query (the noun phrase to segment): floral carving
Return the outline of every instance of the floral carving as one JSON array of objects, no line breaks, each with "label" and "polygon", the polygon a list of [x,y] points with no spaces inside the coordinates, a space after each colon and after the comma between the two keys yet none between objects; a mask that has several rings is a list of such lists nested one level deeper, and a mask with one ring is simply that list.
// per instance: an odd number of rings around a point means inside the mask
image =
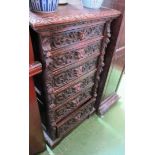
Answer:
[{"label": "floral carving", "polygon": [[91,112],[93,111],[94,101],[90,103],[89,103],[80,109],[78,113],[76,113],[74,117],[71,118],[62,125],[63,126],[58,127],[58,136],[60,137],[62,136],[67,132],[73,128],[83,120],[90,115]]},{"label": "floral carving", "polygon": [[78,97],[64,105],[64,106],[56,110],[55,110],[54,114],[55,116],[55,120],[59,121],[60,119],[64,117],[77,108],[77,107],[85,102],[92,97],[91,91],[92,93],[92,88],[90,88],[85,92],[81,93]]},{"label": "floral carving", "polygon": [[[64,67],[64,66],[69,64],[74,63],[83,59],[87,57],[93,55],[91,54],[99,53],[100,51],[100,42],[97,42],[97,43],[90,45],[86,46],[85,48],[73,50],[66,52],[65,53],[54,56],[50,56],[49,58],[47,55],[47,60],[46,63],[48,67],[53,69],[54,70]],[[53,63],[48,63],[48,62],[52,62]],[[46,56],[47,54],[48,54],[47,52]]]},{"label": "floral carving", "polygon": [[77,93],[85,88],[89,85],[91,84],[91,86],[94,82],[94,76],[89,76],[91,77],[88,77],[72,86],[68,88],[56,95],[55,96],[55,104],[59,104],[64,103],[65,100],[70,97],[75,95]]},{"label": "floral carving", "polygon": [[103,26],[104,28],[103,24],[101,25],[97,25],[93,26],[80,29],[76,29],[71,31],[61,32],[63,33],[53,35],[51,38],[51,48],[60,48],[65,46],[70,45],[76,42],[76,43],[82,40],[86,39],[90,39],[91,37],[100,36],[102,35],[103,31]]},{"label": "floral carving", "polygon": [[[46,90],[46,97],[48,102],[47,107],[49,129],[51,133],[51,137],[54,139],[62,136],[78,124],[88,116],[89,116],[93,109],[94,103],[95,101],[89,103],[89,99],[93,98],[95,99],[97,95],[97,90],[99,83],[100,77],[100,73],[102,72],[104,64],[104,56],[106,47],[110,40],[108,39],[111,37],[110,30],[110,26],[111,20],[102,25],[90,26],[86,28],[75,29],[75,30],[58,33],[47,37],[42,37],[43,60],[45,64],[44,77],[45,84]],[[49,52],[53,49],[60,48],[74,43],[78,43],[79,41],[88,39],[93,38],[100,35],[104,36],[102,43],[99,41],[90,45],[85,46],[84,48],[80,47],[80,49],[68,50],[61,54],[54,54]],[[86,77],[82,80],[67,88],[60,92],[55,93],[61,87],[77,79],[83,75],[92,71],[96,69],[97,67],[97,72],[92,76]],[[69,119],[65,122],[59,125],[62,119],[74,111],[78,107],[82,105],[84,104],[74,116]],[[82,60],[81,63],[65,69],[59,70],[61,68],[65,67],[70,64],[78,62],[80,60]],[[91,58],[84,63],[83,59],[91,56]],[[71,100],[68,103],[67,99]],[[85,93],[86,87],[88,89]],[[63,103],[63,105],[59,105]]]},{"label": "floral carving", "polygon": [[[57,75],[54,75],[53,80],[53,87],[55,88],[60,87],[66,84],[72,80],[73,80],[78,77],[96,68],[97,58],[92,59],[94,60],[90,60],[80,66],[70,69]],[[51,79],[52,78],[48,79],[51,80]]]},{"label": "floral carving", "polygon": [[82,21],[86,21],[86,22],[90,21],[94,21],[94,24],[97,21],[106,21],[110,19],[110,18],[113,19],[119,16],[120,14],[120,12],[119,11],[107,9],[106,11],[104,8],[104,11],[99,10],[95,12],[93,11],[92,13],[90,12],[80,14],[76,15],[77,16],[71,14],[67,16],[66,14],[65,17],[62,13],[62,15],[57,15],[53,14],[46,18],[42,17],[42,14],[36,14],[32,12],[30,12],[30,18],[29,16],[30,21],[30,25],[36,30],[46,29],[46,26],[49,27],[49,24],[53,29],[55,25],[56,25],[57,29],[59,29],[59,26],[57,26],[58,25],[64,25],[64,23],[69,23],[65,25],[71,24],[69,25],[76,23],[80,23]]},{"label": "floral carving", "polygon": [[[103,68],[104,62],[104,55],[106,47],[109,42],[110,34],[110,24],[111,20],[119,16],[120,12],[115,10],[106,8],[93,11],[89,10],[83,10],[83,7],[78,7],[78,9],[67,4],[67,7],[71,10],[63,14],[64,10],[60,9],[57,13],[47,14],[35,13],[30,11],[30,26],[37,32],[40,43],[41,54],[40,54],[43,65],[43,85],[44,93],[46,98],[47,128],[46,128],[48,133],[52,139],[57,141],[59,139],[72,129],[91,114],[94,109],[95,98],[97,94],[96,93],[99,83],[100,78],[100,74]],[[95,42],[88,46],[85,44],[92,42],[99,39],[104,39],[97,44]],[[69,47],[70,45],[75,46],[74,50]],[[61,51],[65,48],[64,52]],[[63,119],[65,115],[66,119]],[[83,48],[81,47],[86,46]],[[67,101],[72,100],[69,102]]]},{"label": "floral carving", "polygon": [[105,27],[104,34],[105,38],[103,40],[101,53],[99,58],[98,65],[98,69],[96,75],[95,83],[94,88],[94,97],[98,96],[97,95],[97,90],[99,83],[100,79],[100,75],[103,69],[104,63],[104,58],[105,50],[107,46],[110,41],[109,37],[110,38],[111,37],[110,30],[111,20],[109,21],[105,24]]}]

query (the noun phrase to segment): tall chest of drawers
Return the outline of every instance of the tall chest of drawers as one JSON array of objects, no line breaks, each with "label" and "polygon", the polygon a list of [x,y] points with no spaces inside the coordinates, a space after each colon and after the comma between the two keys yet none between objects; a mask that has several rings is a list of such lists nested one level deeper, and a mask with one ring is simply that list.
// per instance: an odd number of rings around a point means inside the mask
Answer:
[{"label": "tall chest of drawers", "polygon": [[36,13],[30,12],[30,26],[32,29],[35,37],[32,37],[35,50],[36,59],[39,58],[43,65],[43,73],[36,79],[36,90],[38,93],[38,99],[43,104],[41,108],[45,107],[44,114],[46,130],[51,139],[54,140],[63,137],[95,111],[94,106],[97,94],[97,90],[99,83],[100,74],[104,65],[104,56],[106,47],[110,40],[111,35],[110,32],[110,25],[113,19],[119,16],[120,12],[115,10],[104,8],[97,10],[86,9],[79,5],[68,5],[66,6],[60,6],[55,13],[47,14]]}]

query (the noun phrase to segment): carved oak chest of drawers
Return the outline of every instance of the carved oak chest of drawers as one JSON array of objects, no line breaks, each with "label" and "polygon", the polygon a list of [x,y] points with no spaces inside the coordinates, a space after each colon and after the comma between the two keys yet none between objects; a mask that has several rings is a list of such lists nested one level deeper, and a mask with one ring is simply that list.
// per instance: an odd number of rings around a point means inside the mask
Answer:
[{"label": "carved oak chest of drawers", "polygon": [[33,44],[35,51],[36,58],[42,62],[43,66],[43,74],[36,78],[36,90],[38,93],[38,100],[42,103],[41,112],[45,107],[44,113],[45,117],[44,122],[48,135],[54,140],[62,137],[74,128],[81,122],[87,118],[90,114],[94,112],[94,106],[97,94],[96,93],[99,83],[100,73],[104,65],[104,59],[105,49],[110,39],[110,25],[113,19],[119,16],[120,12],[110,9],[105,9],[94,10],[86,9],[81,6],[68,5],[59,7],[55,13],[47,14],[34,13],[30,12],[30,25],[33,30],[32,33]]}]

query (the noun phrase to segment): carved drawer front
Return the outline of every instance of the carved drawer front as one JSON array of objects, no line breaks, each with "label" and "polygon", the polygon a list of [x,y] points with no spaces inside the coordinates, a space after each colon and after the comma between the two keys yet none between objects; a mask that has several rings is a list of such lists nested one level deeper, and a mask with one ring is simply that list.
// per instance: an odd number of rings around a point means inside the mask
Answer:
[{"label": "carved drawer front", "polygon": [[[97,63],[97,61],[98,57],[96,57],[92,59],[87,61],[88,62],[85,62],[82,64],[67,70],[60,73],[52,73],[55,75],[53,75],[53,88],[56,89],[65,85],[79,77],[95,69],[96,69]],[[49,82],[50,80],[51,82],[52,78],[49,77]]]},{"label": "carved drawer front", "polygon": [[80,109],[76,112],[71,116],[70,116],[64,120],[62,122],[58,123],[57,128],[57,136],[60,137],[62,136],[69,131],[79,124],[79,123],[85,119],[92,113],[94,109],[93,107],[94,107],[95,100],[93,97],[93,99],[87,102],[86,104],[79,108]]},{"label": "carved drawer front", "polygon": [[96,57],[92,59],[87,61],[88,62],[82,62],[83,64],[77,66],[77,65],[76,63],[76,67],[74,67],[70,69],[65,70],[59,73],[53,73],[53,81],[51,85],[51,82],[50,82],[52,78],[51,77],[51,73],[49,72],[48,74],[47,85],[53,88],[54,89],[58,89],[60,87],[65,86],[63,85],[67,84],[72,81],[91,71],[96,69],[98,57]]},{"label": "carved drawer front", "polygon": [[101,25],[95,25],[84,27],[86,28],[81,28],[72,30],[59,33],[52,34],[50,38],[50,43],[51,49],[61,48],[72,44],[77,43],[81,41],[90,39],[95,37],[102,36],[103,31],[104,27],[104,24],[99,24]]},{"label": "carved drawer front", "polygon": [[67,51],[68,50],[64,51],[60,51],[62,52],[55,51],[57,52],[50,54],[52,53],[48,52],[46,53],[46,57],[48,57],[48,61],[51,61],[51,63],[49,63],[49,68],[52,68],[53,72],[54,71],[61,68],[65,67],[70,64],[75,63],[88,57],[93,55],[94,54],[99,54],[100,52],[100,45],[101,47],[100,41],[97,42],[92,44],[84,45],[86,46],[78,49],[75,49]]},{"label": "carved drawer front", "polygon": [[63,104],[65,101],[71,97],[73,97],[78,93],[83,90],[89,88],[87,87],[93,86],[94,82],[94,74],[80,81],[73,85],[62,91],[57,94],[55,94],[55,99],[54,103],[57,105]]},{"label": "carved drawer front", "polygon": [[60,121],[60,120],[76,109],[78,108],[76,107],[78,107],[87,101],[92,97],[92,87],[90,88],[89,89],[82,92],[78,95],[79,96],[75,98],[59,108],[54,111],[54,115],[56,122]]}]

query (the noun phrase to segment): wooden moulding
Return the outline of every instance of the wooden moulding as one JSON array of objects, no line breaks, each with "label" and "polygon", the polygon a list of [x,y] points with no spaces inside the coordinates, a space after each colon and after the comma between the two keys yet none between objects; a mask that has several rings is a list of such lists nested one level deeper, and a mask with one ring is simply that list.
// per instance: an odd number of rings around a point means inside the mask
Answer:
[{"label": "wooden moulding", "polygon": [[106,99],[102,102],[101,101],[100,106],[98,110],[98,114],[100,115],[104,115],[114,104],[118,101],[120,97],[115,93],[113,94]]},{"label": "wooden moulding", "polygon": [[33,77],[33,76],[38,74],[42,72],[42,64],[41,63],[36,61],[37,62],[33,62],[35,63],[29,65],[29,77]]},{"label": "wooden moulding", "polygon": [[[46,14],[46,15],[38,13],[39,14],[34,13],[30,11],[30,24],[33,28],[35,30],[43,30],[51,28],[51,26],[53,27],[56,25],[60,25],[65,23],[67,24],[80,22],[85,21],[98,20],[102,20],[103,22],[103,19],[115,18],[119,16],[120,15],[120,11],[115,10],[107,8],[97,9],[99,10],[91,11],[90,9],[86,9],[81,6],[68,5],[64,7],[62,7],[60,6],[55,14]],[[65,11],[65,15],[64,17],[64,13]]]}]

